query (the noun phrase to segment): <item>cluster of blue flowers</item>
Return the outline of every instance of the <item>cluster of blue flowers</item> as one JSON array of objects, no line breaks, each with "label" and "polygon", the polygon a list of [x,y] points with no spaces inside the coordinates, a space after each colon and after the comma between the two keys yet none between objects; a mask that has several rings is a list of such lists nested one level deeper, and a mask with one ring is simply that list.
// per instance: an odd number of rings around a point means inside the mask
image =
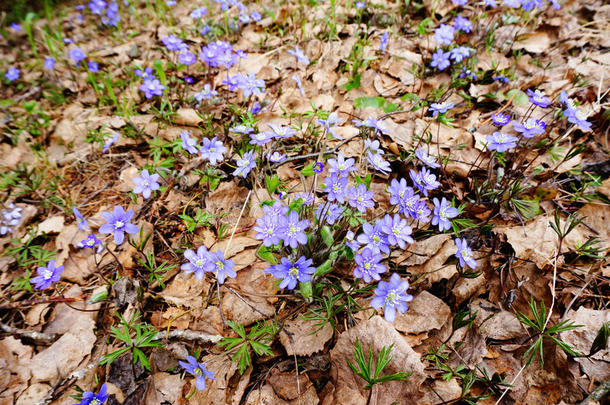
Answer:
[{"label": "cluster of blue flowers", "polygon": [[[453,26],[445,24],[441,24],[435,31],[434,36],[439,47],[433,55],[430,66],[442,71],[449,67],[452,63],[458,65],[474,54],[474,50],[466,46],[454,46],[445,52],[440,46],[449,46],[453,43],[456,32],[460,32],[470,33],[472,30],[472,23],[465,17],[459,15],[454,18]],[[471,77],[474,73],[468,71]]]},{"label": "cluster of blue flowers", "polygon": [[142,84],[139,86],[139,90],[145,94],[146,99],[150,99],[155,96],[162,96],[165,89],[165,86],[161,83],[159,79],[154,76],[152,68],[148,67],[143,71],[139,69],[134,72],[137,76],[142,78],[143,80]]},{"label": "cluster of blue flowers", "polygon": [[103,0],[92,0],[87,4],[92,14],[100,16],[101,20],[103,24],[116,27],[119,23],[121,21],[121,17],[119,11],[118,3],[114,0],[107,2]]},{"label": "cluster of blue flowers", "polygon": [[14,203],[9,203],[0,213],[0,237],[12,232],[14,227],[19,224],[22,217],[22,208],[14,206]]}]

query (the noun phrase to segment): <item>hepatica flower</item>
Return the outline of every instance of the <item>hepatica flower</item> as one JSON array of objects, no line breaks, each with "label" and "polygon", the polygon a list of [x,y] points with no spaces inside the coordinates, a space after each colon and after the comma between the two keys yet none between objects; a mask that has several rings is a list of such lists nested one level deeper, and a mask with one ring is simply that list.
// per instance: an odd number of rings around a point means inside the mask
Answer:
[{"label": "hepatica flower", "polygon": [[434,168],[438,168],[442,165],[436,163],[436,158],[427,154],[427,152],[422,146],[415,151],[415,156],[423,163],[427,166],[434,169]]},{"label": "hepatica flower", "polygon": [[183,254],[185,258],[189,261],[181,265],[181,270],[182,270],[188,273],[194,273],[196,278],[199,280],[202,280],[205,272],[208,272],[212,270],[211,262],[213,259],[212,255],[207,249],[204,245],[203,245],[198,248],[196,252],[191,249],[187,249]]},{"label": "hepatica flower", "polygon": [[46,266],[37,268],[37,272],[38,276],[31,278],[29,283],[34,284],[34,288],[39,289],[44,289],[48,287],[59,280],[64,269],[64,265],[56,267],[55,260],[50,260]]},{"label": "hepatica flower", "polygon": [[327,224],[332,225],[341,217],[345,209],[341,205],[335,204],[319,204],[315,211],[317,221],[321,221],[324,220]]},{"label": "hepatica flower", "polygon": [[545,132],[546,126],[545,122],[541,120],[537,120],[534,118],[530,118],[523,124],[513,121],[513,128],[518,132],[522,133],[525,138],[531,138],[537,135],[541,134]]},{"label": "hepatica flower", "polygon": [[398,246],[402,249],[406,249],[406,243],[414,243],[414,239],[410,236],[413,230],[408,226],[406,220],[402,218],[397,213],[393,217],[387,213],[386,215],[381,223],[381,229],[387,236],[388,243],[392,246]]},{"label": "hepatica flower", "polygon": [[275,151],[267,156],[270,162],[275,163],[279,163],[285,160],[286,159],[286,155],[276,151]]},{"label": "hepatica flower", "polygon": [[472,255],[472,250],[468,247],[466,239],[456,238],[455,243],[457,248],[457,252],[455,254],[459,261],[460,266],[463,268],[470,267],[471,269],[475,269],[477,264]]},{"label": "hepatica flower", "polygon": [[14,203],[9,203],[6,209],[5,209],[0,212],[0,235],[5,235],[12,231],[14,226],[18,225],[21,219],[22,215],[22,208],[18,207],[15,207]]},{"label": "hepatica flower", "polygon": [[95,61],[88,61],[87,65],[88,69],[91,73],[97,73],[99,70],[99,64]]},{"label": "hepatica flower", "polygon": [[311,276],[315,273],[316,268],[312,266],[312,259],[306,259],[305,256],[301,256],[297,261],[293,263],[285,257],[281,258],[281,262],[265,270],[265,272],[272,274],[275,277],[282,280],[278,288],[284,288],[293,289],[297,286],[297,281],[302,282],[307,282],[311,280]]},{"label": "hepatica flower", "polygon": [[233,173],[234,176],[240,176],[244,178],[248,175],[250,171],[256,167],[256,151],[250,151],[245,153],[241,159],[237,160],[237,169]]},{"label": "hepatica flower", "polygon": [[435,30],[434,37],[436,41],[439,46],[445,45],[449,45],[453,42],[455,31],[454,27],[444,24],[442,24]]},{"label": "hepatica flower", "polygon": [[303,64],[308,65],[310,64],[310,60],[306,57],[302,49],[301,50],[298,46],[293,50],[288,50],[287,52],[292,55],[296,57],[297,61],[300,62],[305,63]]},{"label": "hepatica flower", "polygon": [[85,219],[76,207],[74,207],[73,210],[73,214],[75,215],[78,228],[83,231],[90,231],[90,228],[88,227],[86,219]]},{"label": "hepatica flower", "polygon": [[198,390],[204,390],[206,386],[205,379],[215,380],[214,376],[214,372],[207,370],[204,363],[198,363],[196,359],[192,356],[188,355],[186,357],[187,362],[179,361],[180,366],[181,366],[189,373],[195,376],[195,384]]},{"label": "hepatica flower", "polygon": [[338,135],[334,129],[337,125],[343,122],[343,120],[339,118],[336,112],[331,112],[326,120],[320,119],[317,120],[318,124],[323,125],[326,131],[331,134],[334,138],[339,139],[344,139]]},{"label": "hepatica flower", "polygon": [[279,244],[282,239],[282,229],[285,218],[278,215],[272,215],[268,214],[256,220],[256,225],[253,229],[257,232],[255,236],[256,240],[262,240],[264,246],[268,247]]},{"label": "hepatica flower", "polygon": [[441,201],[436,198],[433,199],[434,207],[434,214],[432,220],[432,225],[438,225],[440,233],[451,228],[451,223],[450,219],[455,218],[458,214],[458,210],[454,207],[443,197]]},{"label": "hepatica flower", "polygon": [[55,64],[55,59],[52,57],[46,57],[43,65],[46,70],[51,70],[54,68]]},{"label": "hepatica flower", "polygon": [[126,213],[121,206],[115,206],[115,207],[112,213],[108,212],[102,212],[101,215],[107,222],[98,229],[101,234],[113,234],[115,245],[121,245],[124,241],[125,233],[130,234],[135,234],[139,232],[139,228],[129,222],[135,213],[130,208]]},{"label": "hepatica flower", "polygon": [[181,39],[177,37],[173,34],[170,35],[162,39],[162,41],[166,48],[170,51],[183,51],[187,50],[188,47]]},{"label": "hepatica flower", "polygon": [[371,192],[367,191],[366,185],[360,184],[356,187],[351,187],[347,192],[347,196],[349,205],[361,212],[365,213],[367,209],[374,207],[375,204],[373,200],[374,192],[370,191]]},{"label": "hepatica flower", "polygon": [[252,145],[263,145],[268,143],[272,141],[274,137],[274,136],[273,132],[267,131],[263,132],[249,134],[251,139],[249,143]]},{"label": "hepatica flower", "polygon": [[388,31],[385,31],[380,38],[380,42],[379,49],[383,54],[385,54],[388,42],[388,38],[389,34]]},{"label": "hepatica flower", "polygon": [[145,98],[149,99],[155,96],[162,96],[165,88],[158,79],[153,77],[154,78],[149,78],[145,79],[143,83],[139,86],[139,90],[145,93]]},{"label": "hepatica flower", "polygon": [[224,161],[224,154],[227,150],[223,143],[217,139],[217,137],[211,139],[205,138],[203,140],[203,146],[200,151],[203,159],[208,160],[214,167],[219,162]]},{"label": "hepatica flower", "polygon": [[543,92],[539,90],[534,91],[530,89],[528,89],[526,93],[528,96],[530,102],[542,108],[546,108],[547,107],[552,103],[550,99],[546,96],[545,96]]},{"label": "hepatica flower", "polygon": [[390,192],[390,203],[393,205],[399,205],[403,200],[405,196],[410,189],[410,194],[413,195],[413,189],[407,186],[407,182],[403,177],[399,181],[393,178],[388,189],[389,194]]},{"label": "hepatica flower", "polygon": [[182,141],[181,145],[183,149],[191,154],[198,154],[198,152],[199,154],[197,142],[198,143],[197,139],[191,137],[189,132],[187,131],[181,131],[180,133],[181,141]]},{"label": "hepatica flower", "polygon": [[91,391],[87,391],[82,394],[82,399],[80,403],[75,405],[101,405],[105,403],[108,398],[107,389],[106,384],[103,384],[100,389],[100,391],[96,394]]},{"label": "hepatica flower", "polygon": [[74,48],[69,51],[69,56],[73,61],[76,65],[78,65],[80,61],[84,60],[85,59],[85,55],[81,49],[78,48]]},{"label": "hepatica flower", "polygon": [[299,244],[307,244],[307,236],[304,231],[304,230],[308,228],[310,224],[309,220],[299,220],[299,214],[295,211],[291,211],[286,220],[281,227],[280,230],[285,245],[296,249]]},{"label": "hepatica flower", "polygon": [[107,152],[112,145],[118,140],[118,133],[116,132],[114,132],[113,136],[108,139],[107,140],[104,145],[103,148],[102,153],[103,153]]},{"label": "hepatica flower", "polygon": [[20,70],[14,67],[12,67],[8,69],[8,70],[5,74],[5,78],[10,82],[17,80],[20,76]]},{"label": "hepatica flower", "polygon": [[210,84],[205,84],[203,89],[201,91],[194,94],[194,98],[200,103],[205,99],[208,100],[212,98],[213,97],[218,95],[218,92],[212,89],[211,88]]},{"label": "hepatica flower", "polygon": [[230,260],[225,260],[223,252],[219,250],[219,251],[210,254],[210,262],[212,266],[211,272],[215,274],[219,284],[223,284],[226,278],[226,277],[235,278],[237,274],[233,268],[234,262]]},{"label": "hepatica flower", "polygon": [[424,195],[428,197],[428,192],[435,189],[441,185],[436,179],[436,175],[432,174],[428,169],[422,168],[421,172],[417,172],[412,169],[410,171],[410,176],[413,182]]},{"label": "hepatica flower", "polygon": [[500,112],[491,115],[492,120],[493,124],[497,125],[498,126],[503,126],[509,123],[510,121],[510,115],[508,114],[503,114]]},{"label": "hepatica flower", "polygon": [[354,124],[358,127],[365,127],[370,128],[374,130],[376,134],[387,134],[388,132],[387,128],[385,127],[383,123],[373,118],[369,117],[362,121],[357,120],[353,120]]},{"label": "hepatica flower", "polygon": [[431,67],[435,68],[441,71],[445,69],[450,66],[450,60],[449,60],[451,53],[449,52],[445,52],[439,48],[432,56]]},{"label": "hepatica flower", "polygon": [[345,202],[345,196],[348,179],[347,177],[342,177],[335,172],[325,179],[325,190],[328,194],[327,198],[329,202],[336,201],[343,203]]},{"label": "hepatica flower", "polygon": [[449,51],[450,55],[450,57],[455,63],[459,63],[470,56],[472,51],[472,49],[468,47],[464,46],[460,46],[453,48]]},{"label": "hepatica flower", "polygon": [[321,162],[315,162],[312,167],[312,169],[314,172],[314,173],[318,174],[322,173],[322,172],[324,168],[324,164]]},{"label": "hepatica flower", "polygon": [[371,154],[370,151],[367,155],[367,161],[371,164],[373,168],[385,174],[389,174],[391,171],[390,163],[384,159],[381,154]]},{"label": "hepatica flower", "polygon": [[380,274],[386,272],[386,267],[379,263],[382,259],[382,254],[373,252],[369,247],[365,247],[362,252],[355,255],[354,258],[356,265],[354,272],[354,276],[357,278],[361,278],[367,283],[371,282],[373,279],[380,280]]},{"label": "hepatica flower", "polygon": [[[78,243],[78,247],[83,248],[92,248],[98,246],[101,248],[101,242],[93,233],[86,238]],[[100,250],[102,249],[98,249],[98,253]]]},{"label": "hepatica flower", "polygon": [[564,111],[564,114],[569,122],[578,126],[581,130],[586,131],[591,130],[592,123],[587,121],[587,115],[575,107],[573,108],[569,108]]},{"label": "hepatica flower", "polygon": [[132,179],[135,186],[133,191],[136,195],[141,193],[144,199],[148,199],[151,195],[152,191],[159,190],[160,186],[158,182],[160,175],[156,173],[150,175],[147,169],[143,169],[139,177],[136,177]]},{"label": "hepatica flower", "polygon": [[339,153],[336,158],[332,158],[327,161],[329,168],[329,173],[336,173],[342,177],[348,176],[351,171],[356,170],[355,166],[354,168],[355,159],[351,158],[345,159],[343,155]]},{"label": "hepatica flower", "polygon": [[440,114],[444,114],[449,111],[449,110],[455,106],[455,104],[450,102],[442,102],[440,103],[432,103],[429,108],[433,113],[431,116],[436,117]]},{"label": "hepatica flower", "polygon": [[374,253],[385,252],[383,253],[389,254],[388,238],[382,229],[382,222],[378,221],[374,226],[367,222],[364,223],[362,228],[364,233],[358,235],[357,240],[358,242],[368,248]]},{"label": "hepatica flower", "polygon": [[371,307],[376,308],[384,307],[384,317],[387,321],[392,322],[395,320],[397,310],[401,313],[405,313],[408,309],[408,302],[413,301],[413,296],[405,292],[409,289],[409,284],[407,281],[403,281],[398,274],[394,273],[390,278],[389,282],[380,281],[374,292],[375,296],[371,301]]},{"label": "hepatica flower", "polygon": [[192,53],[185,50],[185,51],[180,52],[179,57],[178,55],[178,60],[181,64],[188,65],[186,66],[196,63],[196,56]]},{"label": "hepatica flower", "polygon": [[470,33],[472,30],[472,24],[469,19],[466,18],[460,15],[458,15],[454,20],[454,25],[453,25],[456,30],[460,30],[466,33]]},{"label": "hepatica flower", "polygon": [[486,137],[488,143],[486,148],[489,150],[494,150],[498,152],[498,153],[502,153],[517,146],[518,138],[510,135],[499,132],[494,132],[493,134]]},{"label": "hepatica flower", "polygon": [[279,139],[283,139],[291,137],[295,135],[297,131],[293,129],[288,126],[284,126],[276,124],[270,123],[268,125],[275,137]]}]

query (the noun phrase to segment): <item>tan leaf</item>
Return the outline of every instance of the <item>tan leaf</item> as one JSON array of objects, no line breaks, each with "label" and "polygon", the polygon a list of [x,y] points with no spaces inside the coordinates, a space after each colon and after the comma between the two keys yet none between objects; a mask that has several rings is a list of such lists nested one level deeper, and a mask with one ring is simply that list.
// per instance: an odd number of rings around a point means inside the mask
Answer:
[{"label": "tan leaf", "polygon": [[314,333],[317,328],[314,321],[309,321],[301,318],[297,318],[286,322],[279,336],[280,341],[284,346],[288,355],[308,356],[324,349],[325,343],[331,339],[333,334],[333,328],[327,323],[321,329]]},{"label": "tan leaf", "polygon": [[521,36],[517,39],[513,45],[513,49],[524,49],[529,52],[538,54],[544,52],[550,48],[551,43],[551,39],[546,32],[538,32],[530,34],[525,34]]},{"label": "tan leaf", "polygon": [[180,108],[177,112],[174,118],[175,123],[179,125],[184,125],[192,127],[196,127],[203,121],[194,109],[190,108]]},{"label": "tan leaf", "polygon": [[166,301],[174,305],[189,308],[197,308],[202,306],[204,291],[208,291],[210,287],[209,282],[204,278],[198,281],[193,273],[180,272],[167,286],[160,294]]},{"label": "tan leaf", "polygon": [[405,333],[415,334],[441,328],[449,319],[451,312],[450,308],[440,299],[431,294],[426,291],[423,291],[413,298],[413,301],[409,304],[409,308],[405,314],[397,313],[396,319],[393,324],[396,329]]}]

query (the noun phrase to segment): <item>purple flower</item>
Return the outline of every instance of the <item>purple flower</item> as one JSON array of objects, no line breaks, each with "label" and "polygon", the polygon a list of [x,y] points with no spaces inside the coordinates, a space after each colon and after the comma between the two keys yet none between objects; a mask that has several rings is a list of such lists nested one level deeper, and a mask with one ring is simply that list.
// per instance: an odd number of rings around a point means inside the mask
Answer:
[{"label": "purple flower", "polygon": [[[96,246],[100,246],[101,242],[95,235],[96,234],[91,234],[85,239],[81,241],[77,244],[78,247],[83,248],[92,248]],[[98,249],[98,253],[100,249]]]},{"label": "purple flower", "polygon": [[384,160],[381,154],[373,154],[369,153],[367,153],[367,160],[373,167],[375,169],[383,173],[384,174],[389,174],[391,171],[390,163],[388,161]]},{"label": "purple flower", "polygon": [[409,284],[407,281],[403,281],[398,274],[394,273],[390,278],[389,282],[380,281],[374,292],[375,296],[371,301],[371,307],[376,308],[384,307],[384,318],[389,322],[393,322],[395,319],[397,310],[401,313],[405,313],[408,309],[408,302],[413,301],[413,296],[406,293],[407,289],[409,288]]},{"label": "purple flower", "polygon": [[346,242],[346,246],[347,246],[354,252],[358,251],[360,248],[360,244],[355,240],[355,236],[353,231],[349,230],[346,234],[345,238]]},{"label": "purple flower", "polygon": [[446,45],[450,45],[453,41],[455,32],[455,30],[451,25],[441,24],[435,31],[434,36],[438,46]]},{"label": "purple flower", "polygon": [[218,92],[212,89],[211,88],[210,84],[205,84],[203,89],[201,91],[194,94],[194,98],[200,103],[205,99],[208,100],[217,95],[218,95]]},{"label": "purple flower", "polygon": [[276,151],[272,152],[274,153],[268,155],[268,158],[270,162],[275,163],[279,163],[285,160],[286,159],[286,155],[284,154],[282,154]]},{"label": "purple flower", "polygon": [[99,64],[95,61],[88,61],[87,65],[88,69],[91,73],[97,73],[99,70]]},{"label": "purple flower", "polygon": [[251,12],[250,17],[254,22],[256,22],[260,21],[262,17],[260,13],[259,12],[255,10],[256,11]]},{"label": "purple flower", "polygon": [[197,143],[198,143],[197,139],[193,138],[190,137],[190,133],[187,131],[182,131],[181,130],[180,135],[182,141],[181,145],[183,149],[187,151],[191,154],[198,154],[199,152],[197,148]]},{"label": "purple flower", "polygon": [[427,151],[424,148],[420,147],[415,152],[415,156],[422,162],[426,165],[431,168],[438,168],[442,165],[436,163],[436,158],[432,156],[428,155]]},{"label": "purple flower", "polygon": [[310,60],[306,57],[302,49],[301,50],[298,46],[293,50],[288,50],[287,52],[292,55],[296,57],[297,61],[300,62],[305,63],[303,64],[308,65],[310,64]]},{"label": "purple flower", "polygon": [[449,219],[456,217],[458,214],[458,210],[454,207],[443,197],[441,201],[436,198],[433,199],[434,207],[434,214],[432,220],[432,225],[439,225],[439,231],[442,232],[451,228],[451,223]]},{"label": "purple flower", "polygon": [[306,95],[305,91],[302,85],[302,83],[298,75],[296,74],[295,73],[292,77],[296,84],[302,97],[305,97]]},{"label": "purple flower", "polygon": [[362,1],[359,1],[354,4],[357,9],[361,9],[365,7],[366,5],[366,3]]},{"label": "purple flower", "polygon": [[334,138],[342,140],[344,138],[339,135],[334,130],[335,126],[343,122],[338,116],[336,112],[331,112],[326,120],[318,119],[317,122],[325,127],[326,132],[330,133]]},{"label": "purple flower", "polygon": [[69,57],[74,61],[75,65],[78,65],[80,61],[81,61],[86,58],[82,50],[78,48],[74,48],[69,51]]},{"label": "purple flower", "polygon": [[422,168],[421,172],[417,172],[412,169],[410,171],[410,176],[413,182],[424,195],[428,197],[428,191],[433,190],[440,186],[440,183],[436,179],[436,175],[432,174],[428,169]]},{"label": "purple flower", "polygon": [[249,143],[253,145],[263,145],[268,143],[272,141],[274,137],[274,133],[270,131],[266,131],[262,132],[249,134],[251,139]]},{"label": "purple flower", "polygon": [[15,31],[21,31],[22,29],[22,28],[19,24],[15,23],[11,23],[13,24],[10,24],[10,28]]},{"label": "purple flower", "polygon": [[382,229],[382,221],[378,221],[374,226],[367,222],[362,225],[363,233],[357,236],[357,240],[360,244],[367,245],[364,247],[371,249],[374,253],[383,252],[389,254],[388,238]]},{"label": "purple flower", "polygon": [[55,64],[55,59],[52,57],[46,57],[44,63],[44,68],[47,70],[51,70],[54,68]]},{"label": "purple flower", "polygon": [[573,108],[569,108],[564,111],[564,114],[569,122],[578,126],[581,130],[586,131],[591,130],[592,123],[587,121],[587,116],[581,111],[575,107]]},{"label": "purple flower", "polygon": [[170,35],[164,38],[162,38],[162,41],[166,48],[170,51],[186,51],[189,47],[183,42],[184,41],[173,34]]},{"label": "purple flower", "polygon": [[387,32],[389,31],[385,31],[380,38],[380,42],[379,49],[384,54],[385,54],[387,46],[389,33]]},{"label": "purple flower", "polygon": [[194,54],[186,50],[179,53],[178,60],[181,64],[188,65],[186,66],[191,65],[195,63],[197,59],[195,55]]},{"label": "purple flower", "polygon": [[443,102],[439,103],[432,103],[429,108],[433,113],[432,117],[436,117],[440,114],[444,114],[448,111],[455,106],[455,104],[450,102]]},{"label": "purple flower", "polygon": [[504,5],[505,5],[512,8],[520,8],[521,6],[521,1],[519,0],[504,0]]},{"label": "purple flower", "polygon": [[285,245],[296,249],[299,244],[307,244],[307,236],[304,230],[308,228],[310,224],[309,220],[299,220],[299,214],[295,211],[291,211],[279,230]]},{"label": "purple flower", "polygon": [[452,0],[452,3],[457,6],[463,6],[467,4],[468,2],[468,0]]},{"label": "purple flower", "polygon": [[314,173],[318,174],[322,173],[322,172],[324,168],[324,164],[321,162],[315,162],[312,167],[312,169],[314,172]]},{"label": "purple flower", "polygon": [[237,133],[245,135],[249,134],[255,130],[251,127],[244,125],[237,125],[229,129],[230,132]]},{"label": "purple flower", "polygon": [[523,124],[513,121],[513,128],[518,132],[522,133],[525,138],[531,138],[537,135],[545,133],[546,126],[545,122],[541,120],[537,120],[534,118],[530,118]]},{"label": "purple flower", "polygon": [[367,283],[371,282],[373,279],[380,280],[379,274],[384,273],[387,269],[380,262],[382,259],[382,254],[373,252],[369,247],[365,247],[361,253],[355,255],[354,259],[357,265],[354,269],[354,276],[357,278],[361,278]]},{"label": "purple flower", "polygon": [[190,17],[194,19],[198,19],[202,18],[206,13],[207,15],[207,9],[204,7],[199,7],[195,9],[189,14]]},{"label": "purple flower", "polygon": [[83,231],[90,231],[90,228],[88,227],[86,219],[84,218],[76,207],[73,207],[73,214],[75,215],[78,228],[79,229]]},{"label": "purple flower", "polygon": [[455,63],[459,63],[470,56],[472,51],[472,49],[468,47],[464,46],[453,47],[449,52],[450,52],[450,57]]},{"label": "purple flower", "polygon": [[204,363],[198,363],[196,359],[192,356],[188,355],[186,357],[187,362],[179,361],[180,366],[181,366],[189,373],[196,377],[195,381],[197,389],[201,391],[205,389],[206,385],[205,379],[215,380],[214,376],[214,372],[207,370]]},{"label": "purple flower", "polygon": [[488,135],[486,138],[488,142],[487,147],[488,150],[496,150],[498,153],[502,153],[517,146],[518,138],[510,135],[499,132],[494,132],[493,135]]},{"label": "purple flower", "polygon": [[135,73],[135,75],[142,78],[142,79],[153,78],[154,78],[153,71],[154,70],[150,67],[148,67],[143,71],[140,69],[136,69],[134,73]]},{"label": "purple flower", "polygon": [[459,15],[454,19],[454,23],[453,27],[457,30],[460,30],[466,33],[470,33],[471,32],[473,27],[472,24],[468,18],[463,17]]},{"label": "purple flower", "polygon": [[343,203],[345,202],[346,192],[346,188],[348,181],[348,177],[341,177],[336,173],[334,173],[325,179],[325,190],[328,194],[327,198],[329,202],[336,201]]},{"label": "purple flower", "polygon": [[399,204],[399,212],[410,216],[415,219],[417,219],[417,211],[419,207],[420,200],[420,196],[410,187],[408,187],[404,196],[401,200]]},{"label": "purple flower", "polygon": [[62,271],[63,273],[64,265],[56,267],[54,260],[50,260],[46,267],[38,267],[37,270],[38,276],[32,278],[30,281],[31,284],[35,284],[34,288],[39,289],[44,289],[48,287],[53,283],[59,281]]},{"label": "purple flower", "polygon": [[195,277],[199,280],[202,280],[205,272],[212,271],[213,266],[212,261],[214,259],[211,253],[207,249],[206,247],[202,245],[198,248],[196,253],[191,249],[185,250],[183,254],[185,258],[189,261],[181,265],[181,270],[182,270],[188,273],[195,273]]},{"label": "purple flower", "polygon": [[223,252],[219,250],[219,251],[212,253],[210,251],[209,256],[210,263],[213,267],[210,271],[214,273],[216,276],[219,284],[223,284],[226,278],[226,277],[235,278],[237,274],[233,268],[234,262],[230,260],[225,260]]},{"label": "purple flower", "polygon": [[0,212],[0,235],[5,235],[10,232],[12,232],[13,227],[19,224],[22,216],[22,208],[15,207],[13,203],[8,204],[6,209]]},{"label": "purple flower", "polygon": [[107,388],[106,384],[102,384],[99,393],[95,394],[91,391],[87,391],[82,394],[82,399],[80,403],[75,405],[100,405],[104,403],[108,399]]},{"label": "purple flower", "polygon": [[118,133],[116,132],[114,132],[113,136],[109,139],[106,142],[103,147],[102,153],[103,153],[107,152],[110,147],[117,141],[118,137]]},{"label": "purple flower", "polygon": [[154,78],[148,78],[139,86],[139,90],[145,93],[145,96],[148,100],[154,96],[162,96],[165,88],[158,79]]},{"label": "purple flower", "polygon": [[407,221],[396,214],[393,216],[386,214],[381,223],[381,230],[386,234],[389,245],[394,246],[398,245],[402,249],[406,249],[406,243],[415,243],[411,235],[412,231],[411,227],[407,225]]},{"label": "purple flower", "polygon": [[362,121],[357,120],[353,120],[354,124],[358,127],[365,127],[370,128],[374,130],[376,134],[386,134],[389,132],[382,122],[370,117],[369,117]]},{"label": "purple flower", "polygon": [[330,225],[333,225],[342,215],[345,209],[345,208],[340,205],[336,204],[319,204],[315,211],[316,219],[321,222],[323,220]]},{"label": "purple flower", "polygon": [[338,176],[344,177],[348,176],[351,171],[356,170],[354,166],[355,160],[352,158],[345,159],[343,155],[339,153],[336,158],[328,159],[327,163],[329,164],[329,173],[337,173]]},{"label": "purple flower", "polygon": [[106,7],[107,3],[103,0],[91,0],[88,4],[89,7],[92,13],[98,15],[102,15],[102,14]]},{"label": "purple flower", "polygon": [[270,123],[268,124],[267,124],[271,129],[273,133],[276,138],[281,139],[288,138],[293,136],[296,134],[296,130],[293,129],[288,126],[284,126],[276,124]]},{"label": "purple flower", "polygon": [[550,99],[546,96],[545,96],[543,92],[539,90],[532,91],[531,89],[528,89],[526,93],[528,96],[530,102],[542,108],[546,108],[547,107],[552,103]]},{"label": "purple flower", "polygon": [[142,193],[143,199],[148,199],[151,195],[152,191],[159,190],[160,186],[158,182],[160,175],[156,173],[150,175],[147,169],[143,169],[139,177],[132,178],[132,180],[135,185],[133,191],[136,195]]},{"label": "purple flower", "polygon": [[262,95],[265,91],[265,82],[261,79],[257,79],[254,73],[249,73],[248,75],[238,74],[230,78],[228,76],[227,80],[229,87],[231,91],[235,91],[236,88],[243,90],[243,97],[248,98],[252,95],[257,96]]},{"label": "purple flower", "polygon": [[411,194],[413,194],[413,189],[407,186],[407,182],[403,177],[399,181],[393,178],[388,189],[389,194],[390,192],[390,203],[393,205],[399,205],[405,196],[405,195],[410,188]]},{"label": "purple flower", "polygon": [[360,184],[356,187],[352,187],[347,190],[346,196],[347,196],[349,205],[361,212],[366,212],[367,208],[371,208],[375,206],[373,199],[375,193],[371,191],[367,191],[366,185]]},{"label": "purple flower", "polygon": [[379,140],[375,140],[371,141],[370,139],[365,139],[364,145],[365,147],[365,151],[367,151],[371,153],[372,154],[379,154],[383,155],[384,151],[380,148],[380,144]]},{"label": "purple flower", "polygon": [[424,200],[419,200],[414,210],[413,215],[414,219],[425,223],[429,222],[429,216],[431,212],[426,203]]},{"label": "purple flower", "polygon": [[242,158],[237,160],[237,169],[233,173],[234,176],[240,176],[244,178],[247,176],[250,171],[256,167],[256,151],[249,151],[244,154]]},{"label": "purple flower", "polygon": [[299,193],[295,195],[296,200],[297,199],[301,199],[303,205],[308,206],[313,205],[315,201],[315,199],[312,193]]},{"label": "purple flower", "polygon": [[102,212],[101,215],[108,222],[99,228],[99,233],[104,234],[113,234],[115,243],[117,246],[122,244],[124,240],[124,234],[135,234],[139,232],[139,228],[129,222],[134,214],[133,210],[129,209],[126,213],[121,206],[115,206],[115,207],[112,213],[108,212]]},{"label": "purple flower", "polygon": [[285,206],[281,201],[276,201],[271,205],[263,205],[263,210],[266,216],[270,216],[273,220],[277,222],[281,222],[286,219],[283,217],[288,213],[289,207]]},{"label": "purple flower", "polygon": [[463,65],[462,70],[458,77],[461,78],[467,78],[471,80],[476,80],[477,78],[476,74],[468,69],[464,66]]},{"label": "purple flower", "polygon": [[432,56],[432,60],[430,66],[438,69],[440,72],[450,66],[450,61],[449,59],[451,55],[450,51],[446,52],[439,48]]},{"label": "purple flower", "polygon": [[297,284],[297,280],[300,282],[307,282],[311,280],[311,276],[315,273],[316,268],[311,266],[313,260],[307,259],[302,255],[297,261],[293,263],[285,257],[281,258],[281,264],[273,265],[264,271],[271,274],[275,277],[283,279],[278,288],[283,288],[294,289]]},{"label": "purple flower", "polygon": [[207,159],[214,167],[219,162],[223,161],[224,157],[224,153],[228,150],[221,141],[217,140],[217,136],[211,139],[205,138],[203,140],[203,146],[200,150],[202,159]]},{"label": "purple flower", "polygon": [[108,25],[114,26],[116,27],[121,19],[118,8],[118,4],[113,0],[109,4],[104,17],[102,17],[102,23]]},{"label": "purple flower", "polygon": [[[283,227],[283,223],[286,219],[283,217],[274,216],[268,214],[263,217],[256,220],[256,225],[253,229],[257,232],[255,236],[256,240],[262,240],[264,245],[268,247],[279,244],[282,236],[281,229]],[[283,221],[280,223],[280,217]]]},{"label": "purple flower", "polygon": [[460,266],[465,269],[466,265],[472,269],[475,269],[477,264],[475,259],[472,256],[472,250],[468,247],[466,239],[455,238],[455,243],[457,248],[457,252],[455,254],[459,261]]},{"label": "purple flower", "polygon": [[18,79],[20,76],[20,70],[14,67],[12,67],[8,69],[8,70],[5,74],[5,78],[10,82],[11,82]]},{"label": "purple flower", "polygon": [[508,114],[503,114],[500,112],[491,115],[492,121],[495,125],[499,126],[503,126],[509,123],[510,121],[510,115]]}]

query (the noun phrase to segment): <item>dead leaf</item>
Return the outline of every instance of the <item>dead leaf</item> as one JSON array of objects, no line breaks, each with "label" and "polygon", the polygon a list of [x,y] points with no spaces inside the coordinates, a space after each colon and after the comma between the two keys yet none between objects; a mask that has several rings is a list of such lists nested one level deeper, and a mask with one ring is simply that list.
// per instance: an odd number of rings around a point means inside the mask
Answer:
[{"label": "dead leaf", "polygon": [[288,355],[309,356],[324,349],[325,344],[332,338],[333,330],[329,323],[325,324],[321,329],[314,333],[317,328],[313,321],[309,321],[301,318],[297,318],[286,322],[279,336],[280,341],[286,350]]},{"label": "dead leaf", "polygon": [[434,329],[441,329],[444,324],[448,321],[451,314],[450,308],[440,299],[431,294],[426,291],[422,291],[421,293],[417,294],[409,305],[409,308],[405,314],[398,313],[393,326],[398,330],[405,333],[414,334],[430,331]]},{"label": "dead leaf", "polygon": [[26,388],[31,375],[31,370],[30,363],[33,351],[31,346],[22,345],[21,341],[11,336],[0,340],[0,386],[3,387],[0,391],[0,403],[5,404],[14,404],[17,398]]},{"label": "dead leaf", "polygon": [[210,283],[204,278],[202,280],[198,280],[193,273],[180,272],[167,286],[160,294],[168,303],[179,306],[189,308],[197,308],[201,306],[204,298],[203,293],[208,291],[210,287]]},{"label": "dead leaf", "polygon": [[297,375],[293,373],[282,372],[276,368],[272,372],[268,379],[268,382],[271,386],[276,394],[282,399],[288,401],[292,401],[297,400],[302,393],[307,391],[313,385],[306,374]]},{"label": "dead leaf", "polygon": [[196,127],[204,121],[201,118],[194,109],[190,108],[180,108],[177,112],[174,118],[175,123],[179,125],[184,125],[192,127]]},{"label": "dead leaf", "polygon": [[519,36],[513,45],[513,49],[524,49],[529,52],[537,54],[542,53],[549,50],[551,43],[551,39],[546,32],[537,32],[530,34],[526,34]]}]

